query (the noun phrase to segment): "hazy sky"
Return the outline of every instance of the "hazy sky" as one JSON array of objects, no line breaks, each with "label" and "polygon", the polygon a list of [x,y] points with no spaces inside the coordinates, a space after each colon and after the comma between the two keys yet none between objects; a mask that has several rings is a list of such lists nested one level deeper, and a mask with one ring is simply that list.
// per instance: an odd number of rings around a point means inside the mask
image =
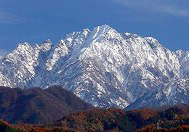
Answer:
[{"label": "hazy sky", "polygon": [[189,0],[0,0],[0,54],[5,53],[15,48],[18,43],[26,41],[33,44],[40,43],[44,40],[50,38],[55,44],[68,33],[75,31],[79,31],[85,28],[93,29],[95,27],[99,25],[107,24],[120,32],[129,32],[138,34],[142,36],[151,36],[159,40],[162,45],[172,50],[176,50],[180,49],[185,50],[189,50]]}]

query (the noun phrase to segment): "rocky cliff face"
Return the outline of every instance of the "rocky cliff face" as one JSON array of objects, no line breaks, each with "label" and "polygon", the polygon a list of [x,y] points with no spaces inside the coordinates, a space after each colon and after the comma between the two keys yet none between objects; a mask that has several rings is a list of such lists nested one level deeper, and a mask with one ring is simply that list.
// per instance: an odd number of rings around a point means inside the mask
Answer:
[{"label": "rocky cliff face", "polygon": [[[42,44],[33,46],[27,43],[19,44],[16,49],[3,58],[0,65],[0,85],[4,86],[28,88],[33,87],[47,87],[51,85],[60,85],[75,93],[79,97],[95,106],[106,107],[115,107],[124,108],[144,95],[161,89],[160,91],[166,91],[168,86],[168,91],[174,91],[174,84],[183,80],[187,79],[189,75],[188,71],[189,56],[189,52],[179,51],[173,52],[165,48],[155,39],[151,37],[142,37],[136,34],[124,33],[119,33],[114,29],[106,25],[105,25],[94,28],[91,32],[88,28],[82,31],[69,34],[56,45],[54,47],[49,39]],[[164,95],[168,96],[171,94],[166,94]]]}]

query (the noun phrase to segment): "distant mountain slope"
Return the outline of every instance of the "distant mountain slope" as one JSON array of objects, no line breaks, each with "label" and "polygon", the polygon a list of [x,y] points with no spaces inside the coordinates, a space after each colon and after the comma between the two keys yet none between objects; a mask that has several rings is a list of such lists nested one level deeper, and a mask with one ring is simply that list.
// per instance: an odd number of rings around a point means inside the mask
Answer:
[{"label": "distant mountain slope", "polygon": [[181,79],[174,82],[173,82],[169,84],[166,86],[158,88],[148,92],[131,104],[125,109],[129,110],[134,109],[139,109],[147,107],[158,107],[164,105],[169,105],[180,104],[184,103],[185,104],[189,104],[189,79]]},{"label": "distant mountain slope", "polygon": [[65,115],[74,112],[83,111],[94,107],[84,102],[72,93],[66,90],[61,87],[55,86],[49,88],[44,90],[40,88],[22,89],[14,88],[14,89],[6,87],[0,87],[0,118],[6,119],[10,122],[15,123],[22,123],[20,122],[29,123],[41,124],[44,123],[49,123],[56,120],[61,118]]},{"label": "distant mountain slope", "polygon": [[[111,107],[125,108],[126,107],[147,93],[150,93],[159,89],[164,89],[161,91],[166,91],[167,87],[169,87],[166,94],[162,93],[161,94],[166,96],[173,95],[179,92],[174,90],[176,88],[171,84],[176,84],[180,80],[187,80],[189,77],[189,52],[180,51],[174,52],[164,47],[155,39],[151,37],[142,37],[138,35],[129,33],[120,33],[106,24],[95,28],[93,30],[85,29],[79,32],[74,32],[69,34],[56,45],[53,45],[50,40],[46,40],[41,44],[31,45],[27,42],[19,44],[17,48],[5,56],[0,63],[0,85],[3,86],[27,88],[34,87],[40,87],[45,88],[52,85],[60,85],[74,93],[83,100],[95,106],[110,108]],[[186,99],[183,103],[188,103]],[[185,92],[180,93],[189,95]],[[183,92],[185,89],[183,86]],[[164,103],[158,104],[163,105]]]},{"label": "distant mountain slope", "polygon": [[182,132],[189,131],[189,107],[185,105],[176,105],[178,106],[169,107],[169,106],[156,109],[151,108],[147,108],[140,110],[125,111],[118,109],[96,109],[90,110],[83,112],[74,113],[70,114],[55,122],[47,125],[30,125],[24,124],[12,125],[4,121],[0,121],[0,130],[7,130],[15,132],[19,130],[25,132],[31,131],[40,132],[58,132],[62,131],[69,132],[136,132],[134,131],[143,132],[152,132],[156,131],[161,132],[178,132]]}]

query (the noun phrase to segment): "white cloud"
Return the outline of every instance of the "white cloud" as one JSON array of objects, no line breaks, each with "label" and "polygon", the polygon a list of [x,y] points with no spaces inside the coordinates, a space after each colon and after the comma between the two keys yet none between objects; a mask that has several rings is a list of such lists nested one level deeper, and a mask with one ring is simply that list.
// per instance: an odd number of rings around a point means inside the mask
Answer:
[{"label": "white cloud", "polygon": [[16,16],[16,15],[6,12],[0,10],[0,23],[3,24],[8,24],[23,23],[27,23],[32,21],[21,17]]},{"label": "white cloud", "polygon": [[177,2],[179,1],[171,0],[113,0],[111,1],[116,2],[125,6],[129,8],[133,8],[134,9],[148,11],[152,12],[161,13],[177,16],[189,17],[189,8],[187,8],[189,5],[188,1],[184,0]]}]

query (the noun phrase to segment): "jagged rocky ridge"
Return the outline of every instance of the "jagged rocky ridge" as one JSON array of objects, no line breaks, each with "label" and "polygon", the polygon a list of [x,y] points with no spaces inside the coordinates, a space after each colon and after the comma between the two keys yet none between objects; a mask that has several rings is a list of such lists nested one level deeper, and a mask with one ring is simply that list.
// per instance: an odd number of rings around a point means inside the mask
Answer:
[{"label": "jagged rocky ridge", "polygon": [[[114,29],[106,25],[105,25],[94,28],[91,32],[88,28],[82,31],[69,34],[56,45],[52,45],[50,39],[39,45],[31,46],[30,44],[26,43],[19,44],[17,48],[2,59],[0,66],[0,85],[3,86],[28,88],[33,87],[47,87],[51,85],[60,85],[73,92],[78,96],[87,102],[99,107],[115,107],[124,108],[145,95],[157,91],[164,95],[167,102],[162,101],[159,105],[162,105],[170,102],[177,103],[176,94],[187,94],[187,87],[179,88],[179,90],[174,90],[176,85],[180,83],[180,80],[186,81],[189,75],[188,71],[189,57],[189,52],[179,51],[173,52],[168,49],[163,47],[157,40],[151,37],[142,37],[136,34],[124,33],[119,33]],[[187,100],[182,101],[182,103],[189,103],[187,98]]]}]

